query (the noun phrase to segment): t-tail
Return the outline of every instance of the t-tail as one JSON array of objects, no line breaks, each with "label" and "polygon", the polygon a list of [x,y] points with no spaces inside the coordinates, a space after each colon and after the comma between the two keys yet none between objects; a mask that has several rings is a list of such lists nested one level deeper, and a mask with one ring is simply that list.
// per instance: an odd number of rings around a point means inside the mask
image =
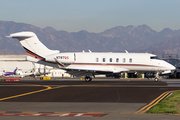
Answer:
[{"label": "t-tail", "polygon": [[10,34],[11,35],[6,37],[16,38],[18,39],[25,50],[28,54],[36,58],[41,60],[45,60],[45,57],[49,55],[55,54],[61,52],[58,50],[52,50],[48,49],[42,42],[41,43],[35,33],[31,32],[20,32],[16,33]]}]

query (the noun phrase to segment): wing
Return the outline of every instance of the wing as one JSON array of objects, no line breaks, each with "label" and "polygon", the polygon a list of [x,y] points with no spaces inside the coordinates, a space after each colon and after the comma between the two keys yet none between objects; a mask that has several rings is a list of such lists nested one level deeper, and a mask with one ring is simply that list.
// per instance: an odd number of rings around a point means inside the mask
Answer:
[{"label": "wing", "polygon": [[85,66],[87,67],[70,68],[66,67],[63,63],[59,62],[56,58],[54,58],[56,62],[60,69],[62,69],[66,70],[66,72],[72,75],[77,76],[82,76],[91,75],[89,76],[93,75],[91,76],[102,74],[108,74],[119,73],[127,71],[129,71],[128,69],[122,68],[108,67],[109,66],[101,67],[92,67],[94,66],[89,67]]},{"label": "wing", "polygon": [[75,76],[80,76],[93,75],[108,74],[119,73],[127,71],[130,71],[128,69],[120,68],[116,69],[118,68],[114,69],[110,69],[96,68],[76,68],[78,69],[74,68],[70,68],[66,69],[63,69],[67,71],[67,73],[71,74]]}]

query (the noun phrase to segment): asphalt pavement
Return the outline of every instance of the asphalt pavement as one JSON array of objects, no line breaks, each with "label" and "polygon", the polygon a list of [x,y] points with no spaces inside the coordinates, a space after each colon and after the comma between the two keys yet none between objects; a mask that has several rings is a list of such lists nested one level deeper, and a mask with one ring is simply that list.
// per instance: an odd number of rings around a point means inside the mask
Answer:
[{"label": "asphalt pavement", "polygon": [[11,82],[13,81],[0,81],[0,119],[6,120],[7,119],[13,119],[17,120],[26,119],[36,119],[40,120],[57,119],[94,119],[101,119],[105,120],[114,119],[120,119],[125,120],[130,119],[137,120],[145,119],[149,120],[154,119],[168,119],[179,119],[180,115],[160,114],[156,115],[143,113],[144,114],[135,113],[139,110],[144,106],[148,104],[162,94],[167,91],[180,90],[180,80],[165,80],[163,79],[158,82],[150,81],[143,79],[115,79],[97,78],[90,82],[85,82],[79,79],[71,78],[60,78],[46,81],[41,80],[29,79],[23,79],[20,81]]}]

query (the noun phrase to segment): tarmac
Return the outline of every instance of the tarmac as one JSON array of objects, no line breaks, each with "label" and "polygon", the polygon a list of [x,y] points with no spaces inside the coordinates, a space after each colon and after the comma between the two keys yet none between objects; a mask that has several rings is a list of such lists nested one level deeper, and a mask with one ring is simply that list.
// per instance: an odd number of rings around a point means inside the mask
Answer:
[{"label": "tarmac", "polygon": [[80,119],[92,120],[90,119],[97,120],[95,119],[102,120],[100,119],[107,120],[112,119],[131,120],[129,119],[138,120],[145,119],[150,120],[154,119],[165,120],[172,120],[180,119],[180,115],[162,114],[148,114],[144,112],[149,108],[145,106],[147,106],[154,101],[161,101],[171,93],[167,91],[180,90],[180,80],[162,79],[158,82],[151,81],[144,79],[124,79],[96,78],[90,82],[86,82],[79,79],[73,78],[61,78],[50,80],[41,80],[24,78],[19,81],[0,81],[0,119],[6,120],[10,119],[17,120],[25,119],[52,120],[61,119],[68,120],[75,119],[82,120]]}]

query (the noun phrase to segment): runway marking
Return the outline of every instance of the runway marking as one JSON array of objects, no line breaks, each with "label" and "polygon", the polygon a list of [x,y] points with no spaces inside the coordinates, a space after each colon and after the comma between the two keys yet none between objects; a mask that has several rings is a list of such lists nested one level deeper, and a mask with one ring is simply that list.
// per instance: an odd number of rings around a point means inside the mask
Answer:
[{"label": "runway marking", "polygon": [[[7,100],[7,99],[17,98],[17,97],[25,96],[25,95],[30,95],[30,94],[39,93],[39,92],[43,92],[43,91],[51,90],[51,89],[62,88],[62,87],[67,87],[67,86],[50,87],[50,86],[46,86],[46,85],[34,85],[34,84],[28,84],[28,85],[32,85],[32,86],[43,86],[43,87],[47,87],[45,89],[41,89],[42,90],[32,91],[32,92],[27,92],[27,93],[19,94],[19,95],[14,95],[15,96],[5,97],[5,98],[1,98],[0,101]],[[27,85],[27,84],[26,84]]]},{"label": "runway marking", "polygon": [[176,91],[180,91],[180,90],[175,90],[171,91],[167,91],[163,93],[151,102],[150,103],[143,107],[139,110],[134,113],[136,114],[140,113],[141,114],[146,112],[153,107],[158,103],[168,96],[169,94],[175,92]]},{"label": "runway marking", "polygon": [[101,117],[108,114],[105,113],[79,113],[65,112],[56,112],[50,113],[46,112],[48,113],[34,112],[23,112],[15,113],[11,113],[5,112],[7,113],[0,113],[0,116],[40,116],[55,117],[70,117],[68,116],[73,117]]}]

